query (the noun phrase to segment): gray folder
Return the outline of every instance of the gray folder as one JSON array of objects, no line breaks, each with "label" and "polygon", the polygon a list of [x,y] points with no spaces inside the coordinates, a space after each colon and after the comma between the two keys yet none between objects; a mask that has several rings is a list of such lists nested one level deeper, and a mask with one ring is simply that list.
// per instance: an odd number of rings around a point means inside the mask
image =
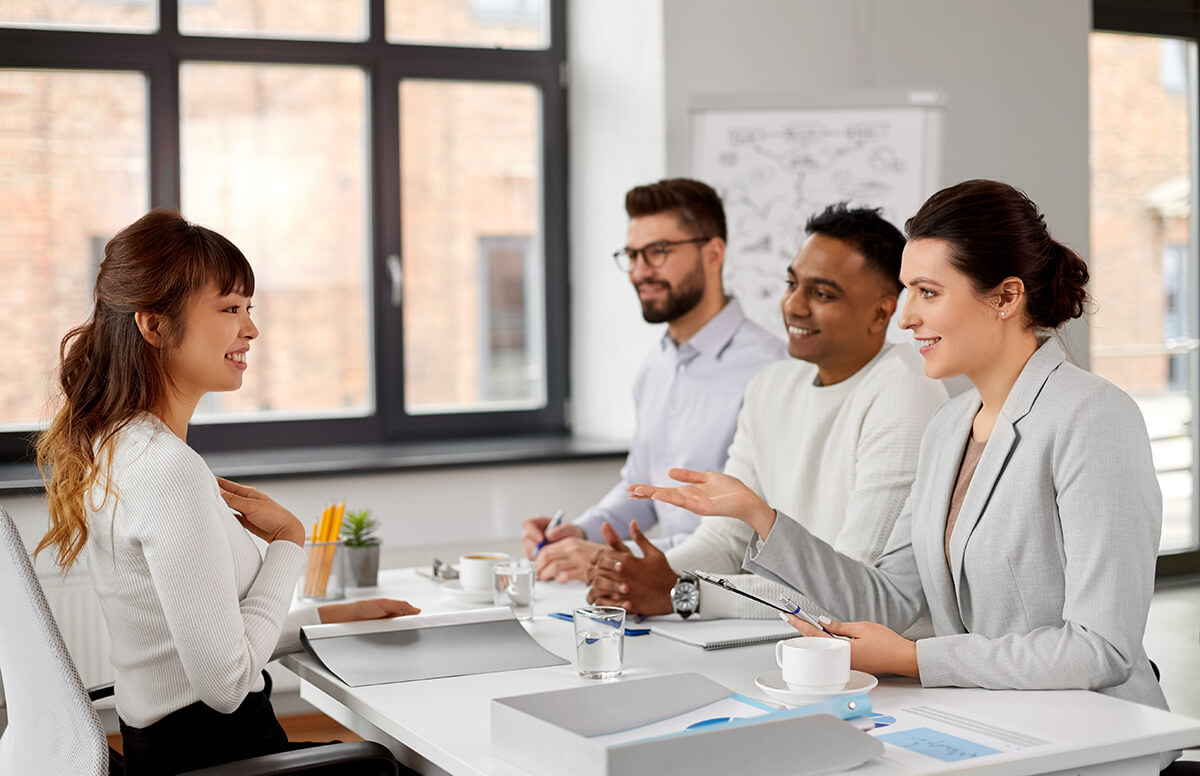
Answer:
[{"label": "gray folder", "polygon": [[592,737],[672,717],[733,694],[731,690],[697,673],[683,673],[493,699],[491,705],[492,753],[496,759],[533,776],[623,776],[627,774],[653,774],[657,776],[730,776],[734,774],[786,774],[802,776],[848,771],[884,753],[881,741],[828,714],[798,717],[767,716],[738,725],[704,727],[676,734],[605,746]]}]

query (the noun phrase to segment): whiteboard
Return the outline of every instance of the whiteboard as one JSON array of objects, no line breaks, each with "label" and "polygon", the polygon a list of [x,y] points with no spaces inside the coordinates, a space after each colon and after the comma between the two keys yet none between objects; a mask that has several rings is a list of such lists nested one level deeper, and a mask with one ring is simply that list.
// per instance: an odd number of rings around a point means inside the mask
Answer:
[{"label": "whiteboard", "polygon": [[[783,338],[779,308],[787,267],[805,239],[805,220],[834,202],[848,201],[854,206],[883,207],[883,216],[903,231],[903,224],[939,186],[943,97],[935,92],[849,94],[810,100],[784,97],[697,97],[690,112],[691,176],[712,185],[724,202],[729,236],[724,273],[725,290],[740,301],[750,318]],[[893,318],[889,339],[911,342],[911,335],[900,333]]]}]

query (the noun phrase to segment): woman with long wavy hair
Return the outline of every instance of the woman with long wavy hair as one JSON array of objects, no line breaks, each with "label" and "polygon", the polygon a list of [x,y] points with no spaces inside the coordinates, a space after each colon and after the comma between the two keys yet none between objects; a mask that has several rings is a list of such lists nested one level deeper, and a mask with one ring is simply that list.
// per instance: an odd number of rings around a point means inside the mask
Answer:
[{"label": "woman with long wavy hair", "polygon": [[[251,344],[259,334],[249,314],[255,281],[249,262],[229,240],[168,210],[153,210],[108,242],[95,285],[94,308],[88,321],[67,333],[60,348],[62,405],[36,448],[45,481],[51,527],[36,549],[54,548],[58,564],[68,570],[84,551],[112,639],[116,695],[127,774],[174,773],[292,748],[273,714],[264,666],[275,653],[297,648],[299,625],[398,616],[418,611],[405,602],[380,599],[289,611],[293,590],[304,561],[304,528],[293,514],[255,489],[215,477],[186,442],[188,422],[206,392],[235,390],[241,386]],[[268,543],[261,554],[254,536]]]}]

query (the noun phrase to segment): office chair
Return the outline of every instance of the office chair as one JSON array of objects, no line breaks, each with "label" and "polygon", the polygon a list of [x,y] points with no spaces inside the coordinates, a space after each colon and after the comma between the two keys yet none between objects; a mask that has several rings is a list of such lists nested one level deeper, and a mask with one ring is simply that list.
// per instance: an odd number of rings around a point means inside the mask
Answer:
[{"label": "office chair", "polygon": [[[81,776],[115,776],[123,773],[123,760],[110,749],[93,700],[114,694],[112,683],[90,691],[85,689],[49,607],[27,551],[10,515],[0,506],[0,673],[3,677],[8,722],[0,737],[0,774],[77,774]],[[247,776],[312,773],[317,771],[353,773],[365,776],[397,776],[398,765],[386,747],[372,741],[325,745],[273,754],[193,771],[193,776]]]}]

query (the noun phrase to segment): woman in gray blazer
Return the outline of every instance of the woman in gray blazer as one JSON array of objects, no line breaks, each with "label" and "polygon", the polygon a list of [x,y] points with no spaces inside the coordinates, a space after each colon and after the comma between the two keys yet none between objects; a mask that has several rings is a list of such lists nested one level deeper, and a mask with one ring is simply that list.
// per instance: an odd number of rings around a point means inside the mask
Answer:
[{"label": "woman in gray blazer", "polygon": [[[690,484],[678,488],[630,487],[631,497],[659,499],[703,514],[731,515],[747,522],[757,534],[747,552],[745,568],[799,590],[845,622],[829,622],[828,631],[851,637],[852,663],[859,670],[919,677],[924,686],[963,686],[1002,689],[1087,689],[1162,708],[1167,705],[1141,645],[1152,593],[1163,508],[1143,418],[1133,400],[1114,385],[1069,363],[1061,346],[1043,334],[1084,313],[1087,265],[1074,253],[1051,238],[1037,206],[1013,187],[993,181],[968,181],[936,193],[909,222],[900,278],[910,292],[899,323],[914,334],[931,378],[965,374],[975,388],[949,401],[934,415],[923,437],[913,489],[884,554],[871,566],[839,554],[792,519],[783,519],[736,479],[721,474],[674,470],[671,477]],[[897,635],[928,612],[936,635],[913,643]],[[807,635],[820,635],[816,629],[793,617],[791,623]]]}]

